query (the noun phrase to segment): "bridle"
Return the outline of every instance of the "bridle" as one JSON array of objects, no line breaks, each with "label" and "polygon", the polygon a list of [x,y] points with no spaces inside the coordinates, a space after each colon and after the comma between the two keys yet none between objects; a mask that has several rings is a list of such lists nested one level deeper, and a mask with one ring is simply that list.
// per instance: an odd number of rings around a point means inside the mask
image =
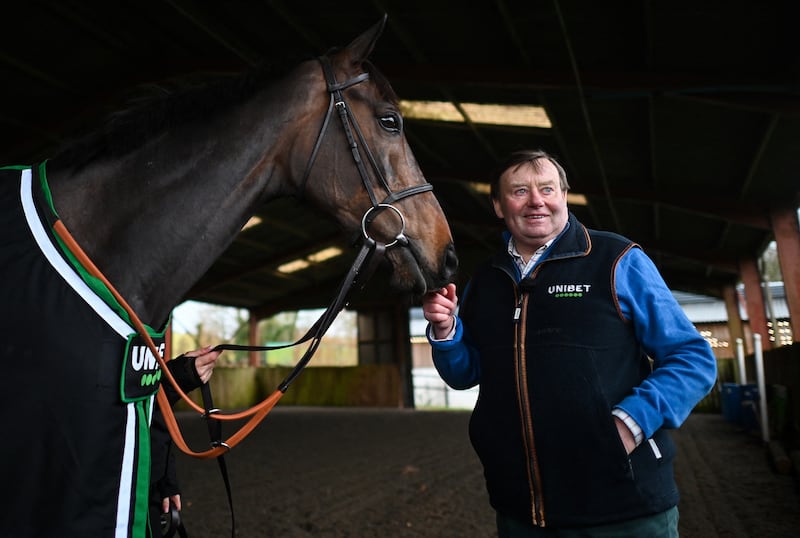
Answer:
[{"label": "bridle", "polygon": [[[343,90],[369,79],[369,73],[365,72],[341,83],[337,81],[328,57],[323,56],[318,59],[322,67],[330,97],[328,108],[300,184],[301,193],[305,191],[305,187],[316,159],[334,109],[338,112],[346,138],[363,185],[369,196],[372,206],[362,218],[362,233],[366,242],[372,241],[366,229],[366,224],[375,216],[370,214],[385,209],[393,209],[400,218],[402,226],[394,241],[386,245],[387,249],[397,243],[407,245],[407,240],[404,234],[405,220],[401,212],[392,204],[404,198],[432,190],[433,186],[428,183],[409,187],[399,191],[392,192],[365,139],[357,121],[344,99]],[[361,147],[364,151],[375,175],[387,195],[383,201],[379,202],[369,178],[361,154]],[[359,140],[353,135],[354,130]]]},{"label": "bridle", "polygon": [[[405,219],[402,212],[392,204],[404,198],[433,190],[432,184],[426,183],[392,192],[364,138],[363,134],[344,98],[343,90],[369,79],[369,73],[365,72],[343,82],[337,82],[328,57],[319,57],[331,99],[300,185],[304,189],[320,148],[334,109],[338,112],[358,173],[373,205],[361,217],[362,246],[351,267],[343,280],[335,297],[316,322],[303,337],[292,343],[279,346],[248,346],[225,344],[217,345],[214,350],[266,351],[289,347],[310,341],[309,346],[294,368],[270,396],[246,410],[234,413],[223,413],[213,407],[208,384],[202,385],[205,407],[198,406],[178,385],[144,325],[129,305],[83,251],[60,220],[53,228],[90,274],[101,280],[128,314],[131,322],[159,363],[165,377],[188,406],[209,420],[209,431],[212,436],[211,448],[198,453],[189,448],[182,435],[171,407],[163,390],[158,391],[156,397],[173,440],[180,450],[191,456],[199,458],[217,458],[241,442],[268,414],[292,382],[306,366],[318,347],[323,336],[338,314],[347,304],[352,291],[363,286],[371,275],[388,249],[398,245],[407,247],[408,241],[405,235]],[[370,236],[367,229],[372,219],[383,210],[391,210],[399,216],[401,228],[392,241],[384,244]],[[235,433],[223,441],[217,424],[216,433],[212,433],[211,420],[218,421],[248,420]],[[387,195],[382,201],[378,200],[368,175],[361,153],[363,149],[376,177]]]}]

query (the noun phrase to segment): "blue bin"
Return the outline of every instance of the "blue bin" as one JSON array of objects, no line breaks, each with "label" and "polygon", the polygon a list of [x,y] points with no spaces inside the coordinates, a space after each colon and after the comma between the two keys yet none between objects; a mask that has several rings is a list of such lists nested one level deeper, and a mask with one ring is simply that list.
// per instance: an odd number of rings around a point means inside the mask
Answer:
[{"label": "blue bin", "polygon": [[745,431],[755,430],[759,428],[759,417],[758,410],[760,403],[760,397],[757,385],[752,384],[741,385],[741,414],[740,423]]},{"label": "blue bin", "polygon": [[725,420],[729,422],[737,425],[741,423],[742,401],[742,386],[736,383],[723,383],[721,391],[722,395],[722,413]]}]

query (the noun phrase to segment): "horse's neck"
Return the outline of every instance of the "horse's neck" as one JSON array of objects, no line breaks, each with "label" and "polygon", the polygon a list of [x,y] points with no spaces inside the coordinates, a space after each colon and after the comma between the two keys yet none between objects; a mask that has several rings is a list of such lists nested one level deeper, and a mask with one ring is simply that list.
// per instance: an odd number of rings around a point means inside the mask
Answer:
[{"label": "horse's neck", "polygon": [[[89,165],[76,174],[55,172],[50,178],[56,210],[79,243],[145,323],[157,326],[165,322],[171,310],[225,249],[257,207],[286,190],[287,174],[277,166],[272,149],[283,136],[282,126],[288,125],[292,110],[291,103],[283,102],[257,115],[239,110],[239,121],[219,122],[201,135],[195,130],[190,133],[166,135],[114,163],[107,161]],[[225,126],[236,125],[236,132],[226,132]],[[188,145],[198,151],[186,151]]]}]

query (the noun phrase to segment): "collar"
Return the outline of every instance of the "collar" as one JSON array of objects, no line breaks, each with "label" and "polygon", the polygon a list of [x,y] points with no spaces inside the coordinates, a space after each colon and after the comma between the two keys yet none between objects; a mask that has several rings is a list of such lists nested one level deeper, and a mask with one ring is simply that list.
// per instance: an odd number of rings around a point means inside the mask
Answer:
[{"label": "collar", "polygon": [[544,244],[536,250],[526,263],[516,247],[515,241],[509,232],[505,232],[507,243],[507,251],[509,255],[514,262],[518,269],[522,278],[528,275],[533,268],[537,265],[539,261],[543,259],[548,252],[551,246],[557,243],[567,232],[571,226],[571,222],[574,218],[570,212],[570,216],[563,230],[554,238]]},{"label": "collar", "polygon": [[528,264],[520,264],[521,257],[512,250],[513,243],[511,234],[507,230],[503,232],[503,238],[506,248],[502,251],[496,253],[492,258],[492,265],[502,268],[518,281],[528,275],[538,265],[546,261],[587,255],[591,248],[591,242],[587,230],[570,211],[567,224],[560,234],[549,243],[544,245],[544,249],[540,255],[534,254]]},{"label": "collar", "polygon": [[508,241],[507,248],[508,253],[514,261],[523,277],[528,274],[540,259],[544,253],[554,241],[554,239],[547,242],[536,250],[526,263],[516,247],[515,241],[513,237],[510,237]]}]

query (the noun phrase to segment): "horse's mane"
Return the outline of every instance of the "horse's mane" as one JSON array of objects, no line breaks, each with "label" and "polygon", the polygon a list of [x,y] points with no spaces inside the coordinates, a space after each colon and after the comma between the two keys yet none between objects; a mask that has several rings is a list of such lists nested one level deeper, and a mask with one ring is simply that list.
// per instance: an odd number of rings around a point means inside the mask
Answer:
[{"label": "horse's mane", "polygon": [[247,72],[239,73],[194,74],[138,86],[128,91],[117,100],[121,106],[105,114],[99,125],[75,135],[64,142],[52,159],[62,166],[81,167],[91,161],[106,157],[118,157],[136,149],[168,128],[183,124],[201,117],[208,117],[246,99],[271,80],[276,79],[298,64],[299,60],[278,64],[265,64]]},{"label": "horse's mane", "polygon": [[[106,114],[99,127],[68,139],[51,159],[61,166],[79,168],[93,161],[104,158],[118,158],[138,148],[167,129],[200,118],[207,118],[245,100],[268,82],[281,76],[307,58],[292,58],[277,64],[266,64],[244,73],[211,75],[207,74],[191,75],[136,87],[123,96],[123,106]],[[371,62],[365,61],[364,66],[376,87],[387,100],[396,103],[397,97],[388,80]]]},{"label": "horse's mane", "polygon": [[[244,73],[211,75],[207,74],[191,75],[139,86],[128,92],[121,100],[123,106],[106,114],[99,127],[78,134],[65,141],[52,158],[60,166],[79,168],[93,161],[104,158],[118,158],[138,148],[167,129],[200,118],[206,118],[248,98],[270,81],[280,77],[309,57],[299,58],[295,57],[276,64],[266,64]],[[365,61],[363,65],[378,90],[384,98],[396,104],[397,97],[388,80],[371,62]],[[338,49],[332,49],[326,54],[331,54]]]}]

